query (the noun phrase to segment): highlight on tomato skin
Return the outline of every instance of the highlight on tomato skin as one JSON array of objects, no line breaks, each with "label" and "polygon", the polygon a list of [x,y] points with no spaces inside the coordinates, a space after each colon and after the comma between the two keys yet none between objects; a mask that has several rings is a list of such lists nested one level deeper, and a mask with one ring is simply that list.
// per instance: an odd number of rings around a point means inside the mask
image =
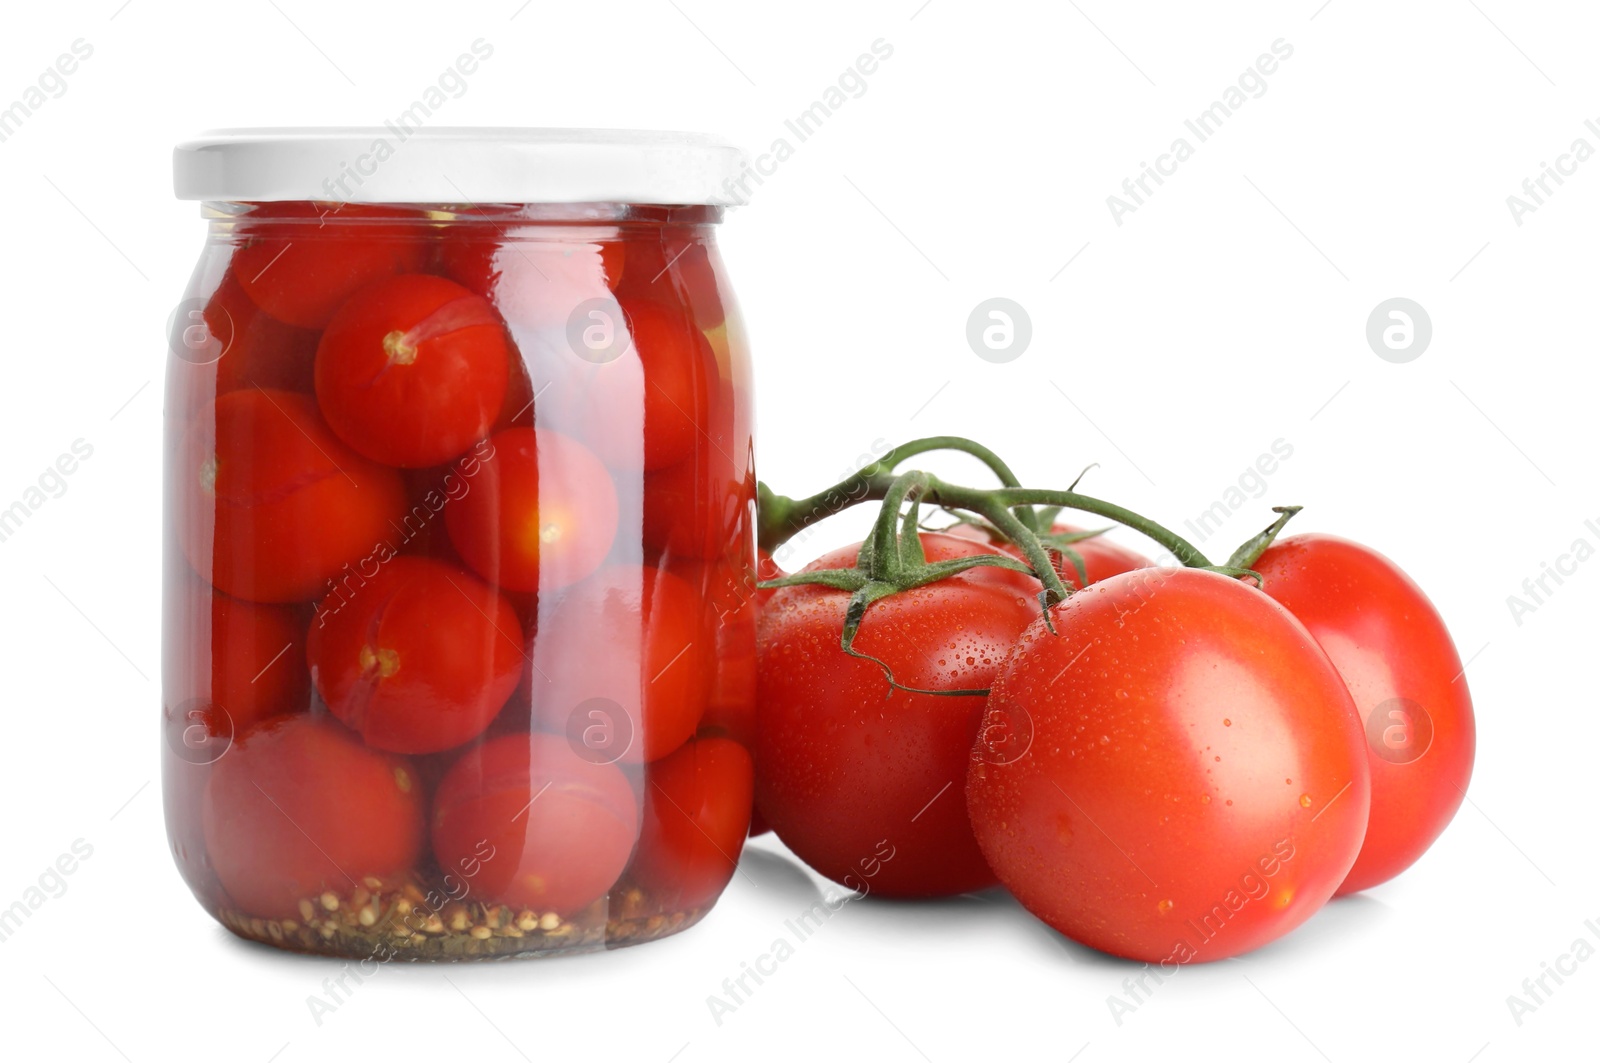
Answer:
[{"label": "highlight on tomato skin", "polygon": [[315,359],[315,385],[320,407],[333,430],[353,449],[386,465],[415,468],[437,465],[456,457],[484,435],[501,411],[510,373],[509,346],[503,322],[487,300],[448,280],[424,274],[403,274],[369,284],[341,306],[323,333]]},{"label": "highlight on tomato skin", "polygon": [[469,492],[445,508],[446,523],[452,543],[469,566],[488,582],[512,591],[554,591],[577,582],[595,571],[607,555],[617,533],[618,505],[616,490],[607,469],[585,446],[559,433],[543,428],[510,428],[490,437],[492,454],[483,460]]},{"label": "highlight on tomato skin", "polygon": [[226,894],[245,912],[263,918],[298,918],[300,902],[329,890],[347,891],[352,876],[358,883],[367,877],[395,883],[412,869],[421,851],[424,812],[421,788],[407,760],[368,748],[339,724],[321,716],[297,715],[270,719],[241,736],[212,767],[203,808],[204,836],[211,863]]},{"label": "highlight on tomato skin", "polygon": [[440,867],[453,868],[476,857],[479,869],[473,884],[483,899],[537,911],[573,915],[607,894],[623,873],[639,834],[639,807],[633,786],[619,767],[580,757],[563,737],[537,733],[509,734],[469,748],[451,767],[436,790],[430,824],[433,852]]},{"label": "highlight on tomato skin", "polygon": [[1387,881],[1409,867],[1437,840],[1464,800],[1475,757],[1475,725],[1472,701],[1459,656],[1439,613],[1420,588],[1394,562],[1367,547],[1329,534],[1301,534],[1277,540],[1252,567],[1263,577],[1263,590],[1297,616],[1327,653],[1349,689],[1365,736],[1373,787],[1371,817],[1361,851],[1338,893],[1354,893]]},{"label": "highlight on tomato skin", "polygon": [[967,779],[967,805],[979,844],[995,873],[1029,911],[1070,938],[1106,953],[1151,963],[1207,961],[1245,953],[1293,930],[1330,899],[1355,861],[1367,824],[1372,779],[1348,690],[1309,632],[1283,607],[1245,583],[1196,569],[1132,571],[1092,585],[1053,608],[1054,634],[1040,617],[1029,626],[996,678],[986,713],[985,731],[1028,732],[1025,746],[975,743]]},{"label": "highlight on tomato skin", "polygon": [[[905,898],[949,896],[994,885],[995,876],[980,853],[961,793],[985,704],[983,695],[944,696],[892,689],[880,665],[846,653],[839,644],[850,593],[813,585],[781,588],[762,609],[758,626],[758,687],[755,753],[757,811],[783,842],[817,872],[842,883],[886,839],[897,854],[872,881],[874,894]],[[1030,575],[991,567],[978,567],[875,603],[861,622],[854,649],[882,660],[902,685],[928,690],[981,690],[988,687],[1022,631],[1038,616],[1038,584]],[[936,533],[923,533],[922,548],[930,562],[990,553],[978,542]],[[805,568],[834,568],[854,562],[860,543],[825,555]]]},{"label": "highlight on tomato skin", "polygon": [[510,604],[498,592],[455,565],[422,557],[395,557],[384,564],[375,577],[321,602],[306,647],[313,681],[334,715],[376,749],[409,754],[433,753],[459,746],[484,732],[517,686],[523,665],[522,628]]},{"label": "highlight on tomato skin", "polygon": [[310,395],[256,388],[223,394],[194,418],[179,445],[173,487],[177,536],[194,570],[227,595],[260,603],[306,602],[322,593],[344,565],[357,561],[389,537],[405,506],[405,488],[397,471],[370,461],[348,448],[326,425]]}]

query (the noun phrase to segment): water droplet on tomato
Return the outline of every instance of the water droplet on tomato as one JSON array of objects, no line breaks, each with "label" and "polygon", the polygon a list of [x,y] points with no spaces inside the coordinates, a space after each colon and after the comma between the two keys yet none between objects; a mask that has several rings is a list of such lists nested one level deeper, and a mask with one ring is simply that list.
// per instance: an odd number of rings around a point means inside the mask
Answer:
[{"label": "water droplet on tomato", "polygon": [[1299,802],[1302,807],[1307,808],[1311,807],[1312,803],[1312,799],[1310,795],[1306,793],[1302,793],[1299,798]]},{"label": "water droplet on tomato", "polygon": [[1209,804],[1212,800],[1210,794],[1201,794],[1200,800],[1202,804]]},{"label": "water droplet on tomato", "polygon": [[1158,912],[1163,915],[1167,914],[1174,908],[1174,903],[1169,899],[1163,899],[1158,902],[1157,907]]}]

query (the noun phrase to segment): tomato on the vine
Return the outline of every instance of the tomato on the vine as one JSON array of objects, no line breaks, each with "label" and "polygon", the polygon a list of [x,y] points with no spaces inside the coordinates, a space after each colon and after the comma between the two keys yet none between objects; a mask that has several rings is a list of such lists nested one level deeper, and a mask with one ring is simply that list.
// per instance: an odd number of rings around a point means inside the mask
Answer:
[{"label": "tomato on the vine", "polygon": [[[897,853],[873,880],[874,891],[889,897],[948,896],[992,885],[995,880],[975,842],[961,793],[985,700],[981,694],[950,696],[893,689],[879,664],[846,653],[839,644],[850,594],[839,590],[808,584],[780,589],[762,611],[758,627],[757,805],[765,821],[800,858],[827,877],[842,881],[886,839]],[[901,685],[927,690],[980,690],[987,688],[1020,634],[1038,615],[1038,583],[1026,574],[979,566],[872,604],[861,622],[853,648],[885,662]],[[931,533],[921,536],[926,558],[933,561],[991,553],[971,540]],[[806,569],[850,567],[860,544],[824,555]]]},{"label": "tomato on the vine", "polygon": [[307,649],[313,681],[332,712],[374,748],[403,753],[432,753],[458,746],[483,732],[518,685],[524,659],[522,630],[512,606],[495,590],[452,564],[421,557],[396,557],[386,562],[374,578],[322,601],[311,627]]},{"label": "tomato on the vine", "polygon": [[470,885],[482,901],[571,915],[603,896],[620,877],[638,836],[639,809],[633,786],[616,764],[598,763],[580,756],[564,738],[540,733],[510,734],[468,749],[450,768],[436,790],[431,821],[432,848],[441,867],[452,868],[476,857],[479,870]]},{"label": "tomato on the vine", "polygon": [[176,466],[179,478],[174,487],[178,538],[193,568],[223,592],[239,598],[272,603],[304,601],[320,595],[343,566],[367,556],[393,533],[393,525],[405,508],[405,488],[397,471],[373,462],[350,449],[325,425],[310,395],[255,388],[227,393],[197,415],[181,442]]},{"label": "tomato on the vine", "polygon": [[315,360],[315,388],[322,411],[333,430],[354,449],[387,465],[424,468],[450,460],[486,434],[500,412],[508,383],[510,351],[503,323],[488,301],[447,279],[423,274],[403,274],[369,285],[343,304],[323,334]]},{"label": "tomato on the vine", "polygon": [[593,572],[609,552],[617,530],[618,508],[616,492],[607,470],[587,448],[570,438],[547,429],[511,428],[491,436],[492,454],[482,461],[469,491],[445,507],[446,523],[452,543],[474,572],[503,588],[518,591],[554,590],[575,583]]},{"label": "tomato on the vine", "polygon": [[1248,584],[1197,569],[1148,569],[1096,582],[1053,608],[1053,633],[1041,617],[1030,625],[995,680],[968,775],[967,801],[979,845],[995,873],[1029,911],[1073,939],[1112,954],[1156,964],[1220,959],[1256,948],[1298,926],[1331,898],[1356,858],[1367,822],[1371,785],[1364,744],[1345,685],[1313,638],[1283,607]]},{"label": "tomato on the vine", "polygon": [[1362,545],[1329,535],[1307,534],[1277,540],[1252,567],[1263,577],[1265,592],[1286,607],[1311,631],[1347,684],[1366,735],[1372,779],[1372,810],[1361,852],[1338,892],[1357,892],[1386,881],[1410,866],[1442,832],[1463,801],[1474,763],[1475,729],[1472,702],[1459,656],[1441,617],[1419,587],[1389,559]]},{"label": "tomato on the vine", "polygon": [[702,737],[690,741],[671,755],[647,767],[644,800],[644,813],[638,846],[631,864],[630,879],[667,910],[688,911],[710,907],[733,876],[750,821],[753,784],[753,761],[743,745],[723,737]]},{"label": "tomato on the vine", "polygon": [[423,795],[415,773],[404,759],[368,748],[338,724],[318,716],[296,715],[267,720],[241,737],[212,768],[203,814],[206,847],[220,882],[243,911],[264,918],[298,918],[298,903],[328,890],[343,894],[358,888],[369,875],[396,884],[414,865],[422,843]]}]

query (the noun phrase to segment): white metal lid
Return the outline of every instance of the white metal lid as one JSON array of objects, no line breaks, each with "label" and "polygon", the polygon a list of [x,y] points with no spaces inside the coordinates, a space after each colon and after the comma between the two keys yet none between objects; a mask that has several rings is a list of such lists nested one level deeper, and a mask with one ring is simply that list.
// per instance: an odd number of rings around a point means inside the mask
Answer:
[{"label": "white metal lid", "polygon": [[407,128],[390,123],[382,127],[233,129],[212,131],[174,148],[174,189],[179,199],[217,201],[337,201],[367,203],[626,203],[668,205],[729,205],[743,201],[733,183],[746,169],[746,155],[735,145],[704,134],[656,131],[534,128]]}]

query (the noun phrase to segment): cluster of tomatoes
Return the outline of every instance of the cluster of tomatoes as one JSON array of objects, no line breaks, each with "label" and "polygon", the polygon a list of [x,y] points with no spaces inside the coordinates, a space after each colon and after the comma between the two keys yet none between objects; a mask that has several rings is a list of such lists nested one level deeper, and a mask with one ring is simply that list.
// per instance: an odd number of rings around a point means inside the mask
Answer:
[{"label": "cluster of tomatoes", "polygon": [[258,918],[286,919],[323,893],[456,874],[470,862],[477,899],[564,917],[578,914],[623,883],[663,913],[707,908],[731,876],[751,810],[754,660],[748,386],[737,335],[732,341],[714,253],[702,226],[652,219],[607,228],[389,208],[280,203],[253,208],[201,266],[222,279],[205,297],[206,357],[180,351],[169,378],[169,526],[175,530],[167,666],[169,715],[199,720],[200,740],[169,775],[169,813],[178,860],[205,901]]},{"label": "cluster of tomatoes", "polygon": [[[1257,947],[1299,926],[1333,896],[1376,886],[1408,868],[1441,833],[1463,799],[1474,755],[1474,719],[1460,660],[1438,612],[1399,567],[1369,548],[1324,534],[1279,538],[1249,560],[1250,574],[1161,566],[1109,540],[1056,525],[1052,559],[1069,596],[1044,612],[1036,572],[981,565],[874,600],[865,610],[848,651],[840,642],[853,599],[850,590],[814,582],[780,587],[764,602],[758,630],[757,812],[787,846],[819,872],[842,882],[885,839],[898,854],[873,881],[876,894],[920,899],[1003,885],[1031,912],[1072,939],[1112,954],[1164,965],[1225,958]],[[964,523],[918,535],[930,565],[992,552],[1022,560],[1024,551],[987,524]],[[860,544],[822,557],[790,580],[856,567]]]}]

